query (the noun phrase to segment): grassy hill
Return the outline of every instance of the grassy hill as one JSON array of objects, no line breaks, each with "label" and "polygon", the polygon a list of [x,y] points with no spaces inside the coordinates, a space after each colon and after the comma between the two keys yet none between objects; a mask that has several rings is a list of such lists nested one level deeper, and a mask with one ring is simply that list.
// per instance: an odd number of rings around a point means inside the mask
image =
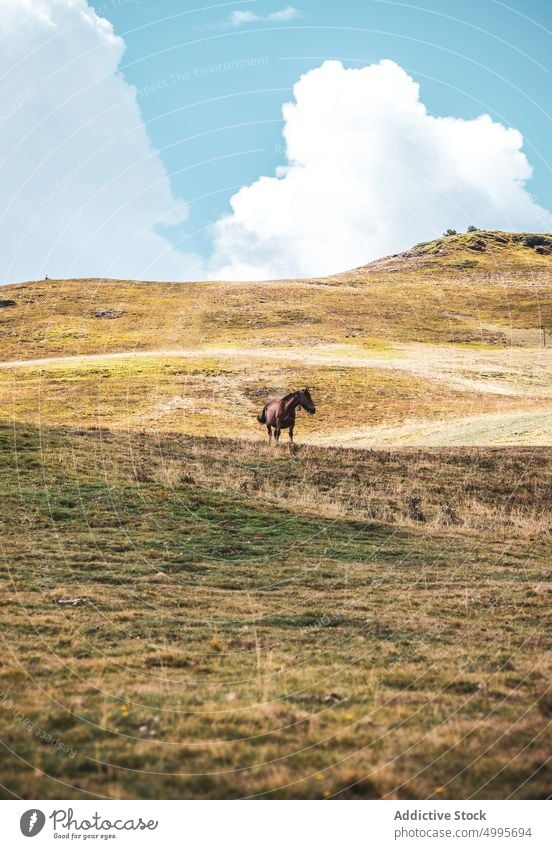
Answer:
[{"label": "grassy hill", "polygon": [[[550,589],[552,389],[551,349],[543,347],[541,326],[552,327],[552,236],[479,232],[444,238],[328,279],[243,283],[144,283],[106,280],[44,281],[5,288],[0,306],[0,450],[3,662],[0,671],[0,706],[3,725],[2,795],[29,798],[544,798],[550,791]],[[298,419],[296,449],[268,447],[255,415],[268,397],[307,384],[316,400],[317,416]]]},{"label": "grassy hill", "polygon": [[[146,283],[134,281],[99,280],[45,281],[8,287],[5,295],[16,302],[15,307],[0,312],[3,351],[6,359],[113,352],[123,350],[154,350],[215,344],[248,346],[289,344],[310,347],[314,344],[368,344],[407,342],[439,343],[458,342],[484,342],[499,346],[539,344],[541,325],[552,326],[552,301],[551,294],[552,250],[524,245],[536,239],[552,245],[552,236],[479,232],[442,238],[406,252],[333,277],[309,280],[274,281],[266,283]],[[111,310],[117,317],[104,319],[96,313]]]},{"label": "grassy hill", "polygon": [[300,439],[313,443],[364,446],[406,445],[551,444],[552,374],[540,327],[548,328],[552,338],[552,236],[479,232],[447,237],[341,275],[325,279],[247,283],[143,283],[105,280],[45,281],[6,288],[13,305],[0,309],[1,337],[0,408],[19,421],[135,429],[176,430],[189,434],[262,437],[254,416],[267,398],[308,383],[321,413],[304,428],[299,424]]}]

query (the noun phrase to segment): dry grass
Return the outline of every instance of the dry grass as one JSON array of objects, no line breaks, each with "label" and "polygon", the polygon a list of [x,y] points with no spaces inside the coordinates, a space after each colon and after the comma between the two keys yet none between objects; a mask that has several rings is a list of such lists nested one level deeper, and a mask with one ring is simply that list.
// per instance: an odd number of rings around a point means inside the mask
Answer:
[{"label": "dry grass", "polygon": [[[411,252],[327,279],[262,283],[143,283],[107,280],[51,281],[10,287],[10,296],[17,305],[0,311],[3,360],[66,354],[76,355],[117,351],[190,348],[210,344],[249,347],[288,344],[310,348],[314,345],[333,343],[357,344],[379,350],[388,342],[473,343],[503,348],[525,344],[534,347],[540,344],[540,326],[552,327],[551,275],[552,256],[542,256],[522,244],[517,234],[481,233],[488,246],[483,254],[469,249],[471,235],[436,241]],[[115,319],[96,318],[97,310],[113,309],[122,314]]]},{"label": "dry grass", "polygon": [[291,388],[308,384],[317,404],[318,416],[298,423],[298,435],[302,442],[359,446],[410,444],[549,444],[552,439],[552,363],[509,357],[507,363],[490,362],[488,355],[450,353],[446,347],[416,346],[405,350],[404,346],[378,360],[371,354],[364,360],[358,350],[347,356],[339,349],[318,349],[313,362],[298,349],[253,351],[232,349],[229,353],[193,352],[189,354],[81,359],[0,369],[0,410],[15,421],[89,428],[93,426],[126,430],[177,431],[191,435],[236,436],[263,439],[265,435],[255,418],[267,398],[284,394]]},{"label": "dry grass", "polygon": [[[483,233],[444,239],[331,279],[269,283],[147,284],[119,281],[54,281],[11,287],[16,306],[0,310],[0,478],[3,492],[1,609],[4,648],[0,685],[4,751],[0,778],[5,794],[31,798],[243,798],[545,798],[550,792],[550,598],[552,370],[547,350],[540,348],[540,325],[551,326],[551,259],[524,244],[523,235]],[[298,447],[267,448],[255,417],[266,397],[308,383],[319,413],[297,424]],[[352,447],[438,441],[448,444],[518,443],[507,448],[471,447],[353,451]],[[97,318],[96,310],[115,309],[118,318]]]},{"label": "dry grass", "polygon": [[[541,346],[541,326],[552,328],[552,258],[524,245],[524,234],[481,233],[439,240],[392,258],[326,280],[196,284],[140,283],[124,281],[52,281],[10,287],[15,306],[1,310],[0,408],[15,421],[132,430],[179,431],[187,434],[259,437],[254,415],[267,397],[309,383],[321,413],[300,436],[306,442],[357,446],[411,444],[550,444],[552,437],[552,360]],[[114,309],[116,318],[98,318],[98,310]],[[6,368],[6,363],[40,359],[44,361]],[[473,240],[485,241],[485,251],[473,251]]]},{"label": "dry grass", "polygon": [[[544,797],[549,789],[549,645],[550,452],[546,449],[366,452],[313,448],[272,450],[247,442],[91,431],[80,434],[1,429],[5,590],[2,596],[5,653],[0,679],[5,745],[1,782],[22,797],[243,797],[450,798]],[[426,522],[409,519],[409,497],[419,496]],[[60,745],[40,743],[35,729],[49,733]],[[59,600],[82,599],[75,607]]]}]

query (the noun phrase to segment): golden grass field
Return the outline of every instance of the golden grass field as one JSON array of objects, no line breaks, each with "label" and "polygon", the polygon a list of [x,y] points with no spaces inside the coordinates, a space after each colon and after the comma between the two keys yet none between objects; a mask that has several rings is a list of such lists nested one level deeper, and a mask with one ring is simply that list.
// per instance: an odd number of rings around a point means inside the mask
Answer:
[{"label": "golden grass field", "polygon": [[[37,282],[5,287],[0,312],[0,474],[4,496],[2,523],[2,603],[4,648],[0,678],[4,750],[0,770],[4,796],[31,798],[243,798],[546,798],[551,790],[550,592],[552,413],[552,255],[527,244],[527,235],[480,232],[442,239],[330,279],[252,283],[149,283],[101,280]],[[317,416],[298,415],[295,451],[285,443],[270,449],[255,417],[268,398],[308,384],[317,406]]]},{"label": "golden grass field", "polygon": [[[354,446],[428,445],[551,444],[552,360],[540,327],[548,328],[552,350],[551,255],[541,255],[505,234],[475,234],[452,237],[328,280],[271,282],[258,284],[220,283],[178,284],[108,281],[50,281],[6,288],[16,306],[0,309],[2,360],[0,370],[0,404],[17,421],[130,430],[175,431],[197,435],[260,437],[255,415],[267,398],[309,384],[321,414],[298,430],[301,440],[310,444]],[[485,251],[468,247],[483,240]]]}]

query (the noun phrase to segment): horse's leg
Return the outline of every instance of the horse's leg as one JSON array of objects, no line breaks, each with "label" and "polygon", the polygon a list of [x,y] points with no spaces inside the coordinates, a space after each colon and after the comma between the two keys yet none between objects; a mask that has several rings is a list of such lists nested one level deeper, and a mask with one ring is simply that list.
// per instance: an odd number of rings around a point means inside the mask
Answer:
[{"label": "horse's leg", "polygon": [[280,439],[281,429],[279,426],[276,426],[275,429],[275,439],[277,443],[278,443]]},{"label": "horse's leg", "polygon": [[269,443],[270,444],[272,440],[272,430],[271,425],[267,425],[267,427]]},{"label": "horse's leg", "polygon": [[293,439],[294,427],[292,426],[290,426],[289,431],[289,438],[291,443],[293,444]]}]

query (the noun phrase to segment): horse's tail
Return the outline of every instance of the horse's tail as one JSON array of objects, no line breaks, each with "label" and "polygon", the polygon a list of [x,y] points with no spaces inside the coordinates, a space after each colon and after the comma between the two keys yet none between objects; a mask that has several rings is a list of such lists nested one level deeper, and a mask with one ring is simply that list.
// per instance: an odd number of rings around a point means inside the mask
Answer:
[{"label": "horse's tail", "polygon": [[260,424],[266,424],[266,408],[267,404],[265,406],[261,412],[261,414],[257,416],[257,419]]}]

